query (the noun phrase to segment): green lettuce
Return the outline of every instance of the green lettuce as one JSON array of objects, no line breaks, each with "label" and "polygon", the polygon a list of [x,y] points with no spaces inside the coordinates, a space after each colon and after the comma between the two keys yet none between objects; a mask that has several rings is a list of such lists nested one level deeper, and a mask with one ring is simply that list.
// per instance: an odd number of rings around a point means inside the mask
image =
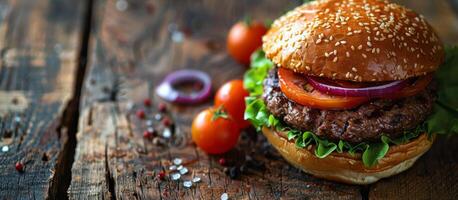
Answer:
[{"label": "green lettuce", "polygon": [[446,58],[444,63],[435,74],[438,85],[438,99],[434,109],[436,110],[430,117],[427,122],[428,126],[428,131],[432,133],[443,134],[457,134],[458,132],[458,62],[458,46],[453,47],[446,47]]},{"label": "green lettuce", "polygon": [[251,66],[244,76],[244,87],[249,91],[250,95],[246,99],[245,119],[250,121],[258,131],[264,126],[286,133],[288,140],[294,140],[296,147],[301,148],[305,148],[310,145],[314,144],[315,148],[314,152],[317,157],[323,158],[335,151],[340,152],[347,152],[352,155],[360,152],[363,164],[367,167],[371,167],[377,164],[378,161],[385,156],[389,149],[390,145],[397,145],[405,143],[417,137],[422,133],[427,132],[429,136],[433,133],[441,134],[454,133],[458,133],[458,80],[452,77],[458,75],[458,48],[447,48],[447,56],[445,64],[441,67],[437,73],[438,84],[440,89],[438,102],[435,107],[435,113],[426,121],[413,130],[407,131],[399,138],[390,138],[386,136],[382,136],[380,142],[363,142],[356,144],[352,144],[342,140],[336,142],[320,138],[311,131],[299,131],[287,126],[268,111],[262,98],[263,88],[263,82],[267,75],[270,69],[274,67],[273,63],[266,58],[263,51],[258,51],[253,54],[251,60]]}]

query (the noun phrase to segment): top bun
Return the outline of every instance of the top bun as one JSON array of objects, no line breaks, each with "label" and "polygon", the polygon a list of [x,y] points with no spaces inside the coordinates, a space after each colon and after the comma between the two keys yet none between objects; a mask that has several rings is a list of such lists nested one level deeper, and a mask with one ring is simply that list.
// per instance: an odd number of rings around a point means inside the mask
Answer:
[{"label": "top bun", "polygon": [[284,67],[303,74],[330,78],[335,79],[362,82],[404,80],[411,77],[420,76],[435,71],[444,60],[445,56],[443,44],[432,28],[422,16],[402,6],[383,0],[318,0],[298,7],[276,20],[269,31],[263,38],[263,48],[267,57],[280,67]]}]

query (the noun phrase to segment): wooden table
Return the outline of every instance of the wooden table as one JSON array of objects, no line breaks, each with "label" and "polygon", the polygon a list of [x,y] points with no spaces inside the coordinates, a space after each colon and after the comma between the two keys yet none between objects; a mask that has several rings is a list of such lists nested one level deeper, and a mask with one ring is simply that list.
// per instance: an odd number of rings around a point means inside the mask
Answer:
[{"label": "wooden table", "polygon": [[[266,143],[264,137],[245,132],[236,149],[224,157],[245,159],[247,155],[261,165],[247,169],[238,180],[230,179],[218,163],[219,156],[209,156],[197,148],[190,139],[190,125],[194,114],[211,105],[211,101],[197,106],[167,105],[169,117],[175,122],[175,133],[172,140],[163,144],[143,139],[142,134],[146,128],[145,121],[135,117],[135,110],[141,107],[143,98],[151,98],[154,105],[146,110],[148,117],[153,117],[161,100],[154,93],[154,88],[166,74],[176,69],[189,68],[204,70],[212,76],[215,89],[229,79],[241,78],[244,68],[233,61],[227,54],[225,48],[225,37],[229,27],[246,13],[257,19],[274,19],[287,10],[299,5],[301,1],[254,0],[221,1],[211,0],[152,0],[148,1],[96,0],[39,0],[0,0],[0,199],[219,199],[222,193],[227,193],[231,199],[458,199],[458,137],[440,137],[431,150],[418,161],[413,168],[402,174],[365,187],[339,184],[314,178],[290,166]],[[446,0],[398,1],[425,15],[446,44],[458,44],[458,20]],[[194,174],[203,180],[190,189],[183,187],[183,183],[169,180],[161,181],[155,177],[159,172],[168,168],[174,158],[182,158],[190,172],[184,179],[190,179]],[[23,173],[16,172],[15,165],[19,161],[25,165]],[[152,120],[158,131],[164,129],[159,121]]]}]

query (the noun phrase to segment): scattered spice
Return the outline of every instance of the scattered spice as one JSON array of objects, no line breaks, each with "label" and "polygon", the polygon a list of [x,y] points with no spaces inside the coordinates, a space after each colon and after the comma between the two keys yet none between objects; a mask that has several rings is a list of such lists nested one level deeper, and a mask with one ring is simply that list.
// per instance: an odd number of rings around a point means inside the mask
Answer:
[{"label": "scattered spice", "polygon": [[166,139],[170,138],[172,135],[172,130],[171,132],[170,128],[165,128],[163,132],[162,136]]},{"label": "scattered spice", "polygon": [[184,187],[187,188],[191,188],[192,186],[192,182],[190,181],[184,181],[183,184]]},{"label": "scattered spice", "polygon": [[160,180],[165,180],[165,176],[166,176],[165,172],[162,171],[157,174],[157,178]]},{"label": "scattered spice", "polygon": [[45,153],[43,153],[42,156],[41,160],[44,162],[50,161],[49,160],[49,158],[47,154]]},{"label": "scattered spice", "polygon": [[167,111],[167,107],[166,104],[161,102],[160,104],[159,102],[158,109],[159,111],[163,113]]},{"label": "scattered spice", "polygon": [[152,100],[149,98],[147,98],[143,100],[143,104],[148,107],[150,107],[152,104]]},{"label": "scattered spice", "polygon": [[162,115],[160,114],[156,114],[154,117],[155,120],[160,121],[162,119]]},{"label": "scattered spice", "polygon": [[227,170],[227,175],[232,179],[238,179],[240,177],[241,173],[239,168],[237,167],[230,167],[228,171]]},{"label": "scattered spice", "polygon": [[1,151],[4,152],[8,152],[9,151],[9,147],[6,145],[2,147]]},{"label": "scattered spice", "polygon": [[163,121],[162,119],[162,123],[164,126],[168,126],[167,127],[172,125],[172,122],[170,118],[168,117],[164,117]]},{"label": "scattered spice", "polygon": [[228,200],[229,198],[228,194],[227,193],[223,193],[220,198],[222,200]]},{"label": "scattered spice", "polygon": [[152,139],[154,137],[154,133],[148,130],[146,130],[145,132],[144,130],[143,137],[146,139]]},{"label": "scattered spice", "polygon": [[17,123],[20,123],[21,121],[21,117],[19,116],[15,116],[14,120],[16,124]]},{"label": "scattered spice", "polygon": [[201,181],[201,178],[199,177],[194,177],[192,180],[193,183],[197,183]]},{"label": "scattered spice", "polygon": [[181,174],[179,173],[175,173],[171,175],[171,180],[174,180],[175,181],[180,179],[181,178]]},{"label": "scattered spice", "polygon": [[23,164],[21,162],[17,162],[15,165],[15,169],[19,172],[23,172],[24,168]]},{"label": "scattered spice", "polygon": [[172,171],[173,171],[177,170],[177,166],[175,165],[171,165],[170,167],[169,165],[169,170]]},{"label": "scattered spice", "polygon": [[140,119],[145,119],[146,115],[144,110],[143,109],[139,109],[138,111],[137,109],[136,116]]},{"label": "scattered spice", "polygon": [[172,159],[174,160],[172,161],[174,165],[181,165],[183,161],[181,158],[174,158],[176,159]]},{"label": "scattered spice", "polygon": [[180,169],[179,172],[181,175],[187,174],[189,171],[185,166],[184,168]]},{"label": "scattered spice", "polygon": [[220,158],[218,161],[219,164],[223,166],[225,166],[227,164],[225,159],[224,158]]}]

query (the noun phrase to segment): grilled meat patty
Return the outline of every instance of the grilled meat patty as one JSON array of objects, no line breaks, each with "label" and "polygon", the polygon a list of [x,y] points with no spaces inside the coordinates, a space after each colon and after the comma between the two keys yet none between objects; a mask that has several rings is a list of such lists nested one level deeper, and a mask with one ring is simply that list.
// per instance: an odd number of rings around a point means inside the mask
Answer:
[{"label": "grilled meat patty", "polygon": [[349,110],[322,110],[312,108],[298,104],[293,101],[288,99],[282,92],[279,85],[279,81],[276,68],[270,71],[268,76],[264,81],[264,88],[263,99],[269,111],[275,116],[283,121],[290,126],[302,131],[312,131],[322,138],[333,140],[335,141],[339,139],[353,143],[357,143],[365,141],[378,141],[383,134],[392,138],[396,138],[402,135],[404,131],[413,129],[423,122],[432,111],[434,102],[436,98],[434,84],[430,84],[426,89],[417,95],[397,100],[379,99],[375,99],[356,108]]}]

